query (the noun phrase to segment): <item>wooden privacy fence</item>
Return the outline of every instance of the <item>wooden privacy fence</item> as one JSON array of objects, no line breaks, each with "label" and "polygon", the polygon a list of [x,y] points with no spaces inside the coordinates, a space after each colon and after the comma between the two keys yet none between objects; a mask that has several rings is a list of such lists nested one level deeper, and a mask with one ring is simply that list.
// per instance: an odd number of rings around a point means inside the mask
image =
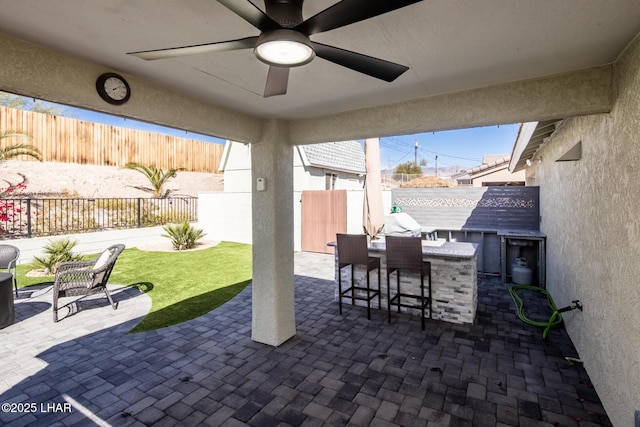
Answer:
[{"label": "wooden privacy fence", "polygon": [[[217,173],[224,145],[212,143],[90,122],[59,116],[4,107],[0,107],[0,131],[12,130],[27,134],[33,138],[29,143],[42,151],[44,161],[49,161],[122,167],[130,161],[146,165],[153,165],[161,169],[180,168],[195,172]],[[25,142],[19,139],[4,139],[3,145]],[[19,160],[32,160],[29,156]]]}]

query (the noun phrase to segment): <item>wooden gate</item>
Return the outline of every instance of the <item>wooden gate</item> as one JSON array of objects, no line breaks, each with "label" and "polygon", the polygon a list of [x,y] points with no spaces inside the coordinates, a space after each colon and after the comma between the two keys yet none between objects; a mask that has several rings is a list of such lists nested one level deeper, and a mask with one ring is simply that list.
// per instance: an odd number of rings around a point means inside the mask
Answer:
[{"label": "wooden gate", "polygon": [[347,199],[345,190],[327,190],[323,191],[302,191],[301,222],[301,247],[302,251],[325,253],[334,253],[333,248],[327,246],[327,243],[336,240],[336,233],[345,233],[347,222]]}]

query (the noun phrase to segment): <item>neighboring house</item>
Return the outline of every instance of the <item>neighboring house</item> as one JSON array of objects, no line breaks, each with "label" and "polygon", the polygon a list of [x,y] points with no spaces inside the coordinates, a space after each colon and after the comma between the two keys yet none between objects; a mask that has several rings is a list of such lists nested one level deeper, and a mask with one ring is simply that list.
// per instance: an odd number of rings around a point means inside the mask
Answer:
[{"label": "neighboring house", "polygon": [[[295,250],[307,250],[303,242],[309,231],[302,225],[304,213],[302,206],[303,193],[316,190],[346,190],[346,231],[356,233],[362,232],[362,219],[363,193],[365,174],[365,160],[363,147],[359,141],[343,141],[297,146],[292,146],[293,154],[293,196],[295,200],[293,218]],[[199,196],[199,224],[211,238],[253,244],[252,221],[252,192],[258,185],[252,181],[251,161],[251,146],[240,142],[226,141],[219,169],[224,173],[224,192],[202,192]],[[390,192],[383,192],[383,202],[387,212],[390,208]],[[319,245],[326,249],[325,241]],[[273,184],[266,182],[266,188]]]},{"label": "neighboring house", "polygon": [[465,186],[481,187],[488,186],[525,186],[525,175],[524,171],[510,172],[508,168],[510,160],[510,155],[484,155],[482,165],[473,168],[465,172],[453,176],[458,185]]},{"label": "neighboring house", "polygon": [[470,186],[473,184],[472,183],[469,172],[465,170],[462,171],[461,171],[451,175],[451,180],[452,180],[459,186]]},{"label": "neighboring house", "polygon": [[[315,190],[363,190],[365,171],[365,164],[364,151],[359,141],[341,141],[291,147],[294,151],[294,191]],[[226,141],[219,168],[224,174],[224,192],[251,192],[252,187],[251,176],[251,145],[232,141]]]}]

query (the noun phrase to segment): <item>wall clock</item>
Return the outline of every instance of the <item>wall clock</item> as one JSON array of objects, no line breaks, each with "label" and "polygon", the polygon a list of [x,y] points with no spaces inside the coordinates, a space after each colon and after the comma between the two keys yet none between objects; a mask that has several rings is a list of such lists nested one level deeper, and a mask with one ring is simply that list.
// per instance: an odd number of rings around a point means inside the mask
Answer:
[{"label": "wall clock", "polygon": [[96,81],[96,89],[100,97],[107,102],[114,105],[121,105],[125,103],[129,100],[131,91],[130,92],[130,87],[126,80],[121,76],[115,73],[105,73],[100,75]]}]

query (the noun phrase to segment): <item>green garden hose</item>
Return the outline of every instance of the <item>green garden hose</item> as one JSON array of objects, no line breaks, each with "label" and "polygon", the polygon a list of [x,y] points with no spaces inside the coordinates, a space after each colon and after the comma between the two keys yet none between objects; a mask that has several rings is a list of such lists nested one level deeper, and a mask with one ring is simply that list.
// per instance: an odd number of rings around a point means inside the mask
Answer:
[{"label": "green garden hose", "polygon": [[[537,286],[517,285],[509,287],[509,292],[515,303],[517,316],[525,323],[531,325],[545,328],[543,335],[543,339],[546,339],[552,327],[557,327],[561,325],[563,321],[562,316],[556,307],[550,294],[545,290]],[[518,290],[528,290],[535,291],[544,295],[547,299],[549,308],[552,310],[552,314],[548,322],[530,320],[526,315],[524,308],[524,302],[517,293]]]}]

